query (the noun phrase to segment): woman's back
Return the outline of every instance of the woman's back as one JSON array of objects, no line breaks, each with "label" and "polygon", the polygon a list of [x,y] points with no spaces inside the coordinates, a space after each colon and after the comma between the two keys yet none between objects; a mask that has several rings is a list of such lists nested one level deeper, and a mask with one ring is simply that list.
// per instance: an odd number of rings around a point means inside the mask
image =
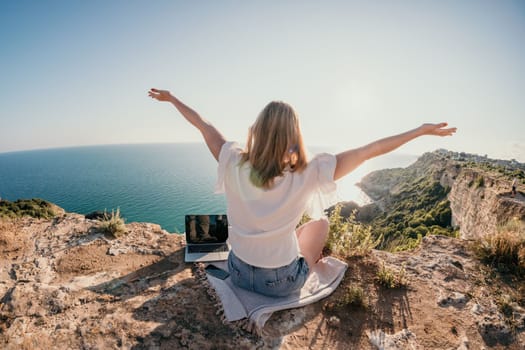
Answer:
[{"label": "woman's back", "polygon": [[[313,158],[302,172],[285,171],[283,175],[275,178],[270,188],[262,188],[254,185],[250,179],[251,167],[250,163],[241,161],[242,151],[236,143],[228,142],[222,147],[219,157],[217,191],[226,193],[229,222],[231,226],[229,240],[233,249],[240,258],[254,266],[271,267],[286,265],[297,256],[298,246],[295,234],[295,229],[305,211],[310,215],[315,217],[323,214],[319,211],[324,204],[314,202],[324,197],[328,201],[335,202],[336,185],[333,181],[333,174],[336,163],[335,156],[328,154],[321,154]],[[319,208],[316,213],[313,208]]]}]

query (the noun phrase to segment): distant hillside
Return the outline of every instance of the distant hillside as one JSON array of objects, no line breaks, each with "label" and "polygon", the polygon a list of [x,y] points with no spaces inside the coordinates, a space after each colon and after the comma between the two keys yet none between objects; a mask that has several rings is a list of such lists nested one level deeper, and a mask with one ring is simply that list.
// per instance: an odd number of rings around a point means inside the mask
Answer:
[{"label": "distant hillside", "polygon": [[443,149],[439,149],[432,153],[445,157],[448,159],[454,160],[460,163],[465,163],[474,166],[486,167],[491,168],[508,175],[516,175],[520,176],[520,170],[521,172],[521,179],[525,178],[524,172],[525,170],[525,164],[519,162],[515,159],[508,160],[487,158],[489,157],[486,155],[480,155],[461,152],[456,152]]},{"label": "distant hillside", "polygon": [[[515,161],[495,160],[483,156],[440,150],[422,155],[415,163],[406,168],[386,169],[373,172],[364,177],[358,186],[375,202],[366,206],[356,208],[357,220],[371,225],[376,237],[382,236],[381,249],[396,251],[415,248],[426,235],[435,234],[466,238],[478,237],[495,231],[496,227],[514,217],[525,218],[525,203],[521,201],[525,182],[524,164]],[[510,197],[511,183],[514,177],[521,179],[517,190],[522,193],[515,198]],[[355,204],[348,206],[355,208]]]}]

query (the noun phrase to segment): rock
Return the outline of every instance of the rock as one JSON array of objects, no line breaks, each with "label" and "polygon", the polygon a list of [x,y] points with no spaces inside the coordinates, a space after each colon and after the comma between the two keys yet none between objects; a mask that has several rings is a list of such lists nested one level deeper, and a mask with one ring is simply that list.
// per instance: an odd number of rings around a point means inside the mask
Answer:
[{"label": "rock", "polygon": [[444,296],[440,296],[438,299],[437,303],[438,305],[443,307],[452,306],[458,308],[462,308],[466,305],[469,300],[469,298],[465,295],[461,293],[457,292],[452,292],[454,293]]},{"label": "rock", "polygon": [[[467,239],[480,238],[492,232],[496,231],[498,225],[506,222],[510,219],[516,217],[521,220],[525,220],[525,203],[513,200],[506,195],[509,187],[508,181],[503,179],[489,178],[489,181],[485,180],[486,185],[477,187],[475,184],[477,178],[488,178],[489,175],[476,169],[463,169],[454,182],[449,193],[449,198],[452,211],[452,223],[460,228],[460,233],[461,237]],[[487,184],[491,184],[490,188]]]},{"label": "rock", "polygon": [[[326,299],[303,307],[274,313],[259,336],[247,331],[242,323],[224,324],[214,300],[210,299],[205,286],[196,278],[194,265],[184,263],[184,236],[166,233],[156,224],[132,223],[126,225],[128,234],[116,239],[108,239],[94,230],[97,223],[78,214],[66,213],[51,220],[26,218],[0,225],[1,254],[0,261],[0,348],[8,350],[40,348],[59,349],[110,349],[114,348],[141,349],[169,348],[236,349],[344,349],[353,347],[359,349],[480,349],[495,345],[513,350],[521,349],[525,343],[523,308],[514,303],[506,313],[517,322],[512,329],[506,323],[510,321],[498,309],[497,299],[503,293],[511,295],[516,286],[500,283],[486,283],[478,262],[467,248],[468,242],[444,236],[426,236],[416,251],[395,254],[374,250],[365,257],[348,257],[349,269],[339,288]],[[382,263],[397,272],[404,264],[409,285],[405,288],[395,289],[378,288],[374,281],[378,268]],[[358,308],[342,304],[349,287],[360,287],[366,297],[366,307]]]},{"label": "rock", "polygon": [[339,318],[335,316],[331,316],[327,321],[330,327],[337,328],[339,327],[341,322]]},{"label": "rock", "polygon": [[108,214],[102,211],[95,211],[85,215],[85,218],[91,220],[103,220]]},{"label": "rock", "polygon": [[469,350],[469,344],[470,344],[467,337],[463,337],[461,340],[460,344],[457,348],[456,350]]},{"label": "rock", "polygon": [[381,330],[372,331],[367,333],[369,339],[371,344],[378,350],[394,350],[415,349],[413,350],[424,349],[416,342],[416,337],[414,333],[407,329],[404,329],[399,332],[394,334],[387,334]]},{"label": "rock", "polygon": [[482,306],[476,303],[476,304],[473,305],[471,309],[471,312],[476,315],[480,315],[483,311],[483,310]]},{"label": "rock", "polygon": [[511,329],[504,322],[490,318],[486,318],[482,321],[478,322],[478,330],[485,343],[489,346],[503,345],[507,346],[514,342],[514,337]]}]

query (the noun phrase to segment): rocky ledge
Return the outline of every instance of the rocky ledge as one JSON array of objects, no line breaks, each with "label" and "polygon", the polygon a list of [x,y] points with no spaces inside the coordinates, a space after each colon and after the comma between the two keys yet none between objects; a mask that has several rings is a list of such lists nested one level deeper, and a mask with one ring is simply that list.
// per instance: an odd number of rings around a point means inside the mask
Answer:
[{"label": "rocky ledge", "polygon": [[[315,304],[274,314],[259,337],[235,326],[223,324],[215,306],[206,289],[195,277],[194,265],[183,262],[184,238],[164,231],[156,224],[132,223],[125,225],[128,233],[115,240],[99,232],[99,222],[74,213],[62,213],[52,219],[0,219],[0,349],[15,349],[291,349],[523,349],[525,345],[525,311],[507,295],[525,295],[523,283],[502,279],[479,264],[470,251],[468,241],[442,236],[426,236],[417,251],[394,254],[375,250],[364,256],[347,258],[349,268],[341,285],[333,295]],[[402,274],[407,286],[400,288],[386,288],[377,283],[378,270],[385,267]],[[363,292],[358,302],[349,300],[349,296],[356,288]]]}]

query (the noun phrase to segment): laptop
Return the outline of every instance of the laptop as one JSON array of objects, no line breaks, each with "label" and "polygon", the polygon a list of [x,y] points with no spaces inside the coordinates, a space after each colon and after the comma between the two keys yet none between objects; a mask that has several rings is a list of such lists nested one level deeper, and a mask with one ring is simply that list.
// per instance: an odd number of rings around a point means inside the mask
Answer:
[{"label": "laptop", "polygon": [[198,262],[221,261],[227,260],[230,248],[226,241],[228,237],[228,221],[226,215],[185,215],[185,235],[186,239],[185,256],[185,262]]}]

